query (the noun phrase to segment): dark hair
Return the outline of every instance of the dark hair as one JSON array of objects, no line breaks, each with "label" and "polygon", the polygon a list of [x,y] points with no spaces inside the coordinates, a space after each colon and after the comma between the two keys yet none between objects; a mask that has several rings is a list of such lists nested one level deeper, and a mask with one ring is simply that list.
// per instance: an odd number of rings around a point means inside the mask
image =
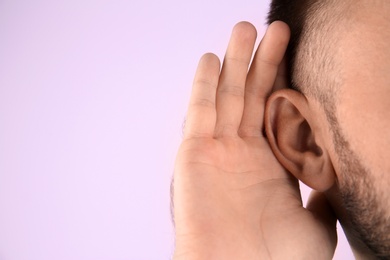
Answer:
[{"label": "dark hair", "polygon": [[343,134],[335,112],[336,108],[335,104],[337,96],[337,91],[343,80],[340,74],[342,70],[337,57],[341,52],[338,47],[345,31],[349,30],[349,26],[353,26],[351,16],[353,12],[354,5],[348,0],[272,0],[268,17],[268,24],[280,20],[287,23],[291,30],[291,37],[287,52],[288,70],[290,77],[290,87],[306,95],[316,98],[322,103],[333,134],[333,141],[336,152],[340,160],[341,169],[344,179],[340,191],[344,206],[350,217],[354,230],[364,244],[380,259],[390,259],[390,235],[383,232],[383,227],[388,225],[388,217],[378,207],[379,202],[372,188],[366,188],[366,192],[362,194],[361,187],[373,187],[374,185],[368,177],[368,172],[361,163]]},{"label": "dark hair", "polygon": [[334,92],[341,83],[341,79],[338,77],[340,73],[333,74],[330,72],[340,72],[340,67],[335,57],[339,57],[338,48],[341,33],[348,23],[346,18],[349,8],[348,1],[330,0],[272,0],[267,20],[269,24],[277,20],[285,21],[289,26],[291,30],[291,39],[286,53],[288,68],[288,74],[290,77],[290,87],[301,92],[307,96],[311,96],[317,99],[328,107],[330,103],[334,103]]},{"label": "dark hair", "polygon": [[[315,1],[301,0],[273,0],[270,5],[270,9],[268,15],[267,23],[270,24],[275,21],[279,20],[284,22],[288,24],[290,28],[291,32],[291,36],[288,48],[286,53],[287,57],[289,74],[291,77],[291,69],[293,66],[295,61],[297,48],[299,44],[301,37],[304,24],[307,18],[308,11]],[[297,90],[300,88],[292,84],[291,87]]]}]

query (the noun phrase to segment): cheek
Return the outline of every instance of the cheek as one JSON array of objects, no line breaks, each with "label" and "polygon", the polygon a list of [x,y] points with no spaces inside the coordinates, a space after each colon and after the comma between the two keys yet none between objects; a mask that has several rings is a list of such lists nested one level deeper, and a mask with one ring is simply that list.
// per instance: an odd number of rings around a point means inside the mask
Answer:
[{"label": "cheek", "polygon": [[343,133],[349,142],[351,150],[357,154],[363,165],[367,169],[378,178],[386,178],[390,184],[390,91],[386,89],[386,91],[373,91],[369,89],[364,89],[359,92],[357,87],[347,95],[341,95],[339,103],[337,107],[337,117]]}]

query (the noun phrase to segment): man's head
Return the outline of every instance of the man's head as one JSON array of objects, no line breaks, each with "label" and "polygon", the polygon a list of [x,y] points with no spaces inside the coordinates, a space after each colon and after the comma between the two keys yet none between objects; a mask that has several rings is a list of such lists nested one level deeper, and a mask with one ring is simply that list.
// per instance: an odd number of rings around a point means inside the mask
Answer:
[{"label": "man's head", "polygon": [[379,257],[390,257],[390,47],[390,0],[272,0],[269,16],[269,23],[279,19],[285,22],[291,27],[291,40],[287,54],[291,90],[282,90],[272,95],[267,106],[267,134],[274,152],[283,165],[298,178],[313,188],[328,193],[334,204],[338,203],[333,191],[337,190],[340,195],[340,202],[346,214],[338,213],[353,244],[362,242]]}]

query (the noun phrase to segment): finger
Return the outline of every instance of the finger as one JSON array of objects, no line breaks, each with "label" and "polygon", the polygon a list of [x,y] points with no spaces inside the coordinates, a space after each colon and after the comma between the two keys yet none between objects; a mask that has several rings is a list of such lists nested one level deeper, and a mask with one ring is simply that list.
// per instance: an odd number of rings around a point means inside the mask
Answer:
[{"label": "finger", "polygon": [[323,193],[316,191],[312,191],[310,194],[309,199],[307,203],[306,208],[314,214],[324,223],[329,226],[334,227],[336,224],[337,219],[333,210],[326,197]]},{"label": "finger", "polygon": [[244,97],[246,77],[248,72],[248,68],[252,55],[257,33],[253,25],[247,22],[241,22],[234,27],[225,57],[221,73],[217,94],[217,120],[215,132],[215,137],[220,137],[226,135],[237,135],[238,128],[241,120],[244,106]]},{"label": "finger", "polygon": [[326,197],[322,192],[312,191],[309,198],[306,208],[314,215],[316,219],[320,221],[322,224],[328,231],[329,238],[328,241],[332,243],[333,248],[335,249],[337,242],[337,236],[336,227],[337,219],[333,210]]},{"label": "finger", "polygon": [[245,91],[245,106],[239,132],[241,136],[258,136],[262,135],[263,122],[264,118],[264,113],[266,100],[272,91],[273,86],[275,82],[278,70],[284,56],[288,43],[290,35],[290,31],[286,23],[278,21],[271,24],[268,29],[256,52],[255,56],[248,74]]},{"label": "finger", "polygon": [[192,92],[188,109],[186,122],[184,132],[184,138],[203,137],[213,137],[216,121],[216,94],[220,70],[220,60],[213,54],[208,53],[204,55],[200,60],[194,80]]},{"label": "finger", "polygon": [[287,73],[287,66],[286,57],[284,57],[281,62],[279,66],[277,71],[277,75],[273,86],[272,91],[273,92],[280,89],[287,88],[288,88],[289,84],[289,77]]}]

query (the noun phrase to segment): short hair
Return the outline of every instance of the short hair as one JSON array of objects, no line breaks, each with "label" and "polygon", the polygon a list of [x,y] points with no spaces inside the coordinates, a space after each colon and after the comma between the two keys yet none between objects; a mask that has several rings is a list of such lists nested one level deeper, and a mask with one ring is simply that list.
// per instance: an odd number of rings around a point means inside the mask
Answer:
[{"label": "short hair", "polygon": [[334,107],[335,92],[342,81],[340,70],[340,64],[336,58],[339,54],[338,44],[341,31],[346,29],[344,24],[340,27],[340,23],[347,21],[346,16],[348,16],[350,6],[347,0],[343,1],[339,0],[272,0],[268,17],[269,24],[277,20],[281,20],[288,24],[291,30],[291,38],[286,54],[288,67],[290,87],[300,92],[306,96],[310,96],[315,98],[325,106],[325,111],[329,106]]},{"label": "short hair", "polygon": [[[272,0],[268,17],[268,23],[278,20],[286,22],[291,30],[291,37],[287,51],[288,70],[290,78],[290,87],[308,96],[318,99],[322,104],[333,133],[333,142],[341,167],[340,171],[343,175],[343,187],[340,191],[344,206],[351,219],[354,231],[358,234],[363,242],[375,255],[379,259],[390,259],[390,235],[382,230],[388,223],[388,216],[384,214],[378,206],[380,202],[373,190],[374,185],[368,177],[369,174],[351,148],[349,143],[342,133],[339,123],[335,115],[338,89],[343,83],[342,68],[338,57],[342,55],[340,45],[343,35],[353,25],[355,9],[360,0]],[[364,193],[360,190],[362,186],[368,187]]]}]

